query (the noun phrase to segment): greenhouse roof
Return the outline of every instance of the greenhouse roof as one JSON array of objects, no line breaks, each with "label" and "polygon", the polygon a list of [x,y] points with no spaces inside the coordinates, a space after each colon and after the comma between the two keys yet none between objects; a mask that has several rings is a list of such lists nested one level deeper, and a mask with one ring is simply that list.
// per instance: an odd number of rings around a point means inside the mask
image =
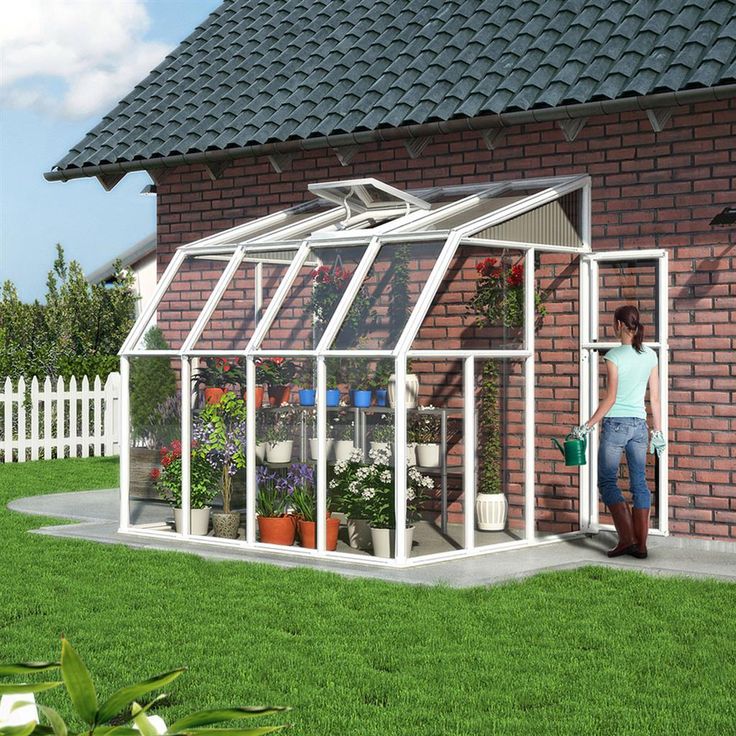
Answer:
[{"label": "greenhouse roof", "polygon": [[[396,356],[407,352],[461,242],[521,254],[532,249],[589,252],[588,176],[485,183],[405,192],[373,179],[317,183],[309,187],[318,199],[238,226],[179,248],[162,278],[155,298],[138,320],[121,350],[121,355],[270,355],[279,354],[324,355],[353,354]],[[153,349],[146,341],[150,326],[164,323],[170,336],[167,350]],[[413,264],[410,289],[398,300],[394,280],[407,263]],[[320,290],[332,293],[334,297],[321,303],[314,299]]]}]

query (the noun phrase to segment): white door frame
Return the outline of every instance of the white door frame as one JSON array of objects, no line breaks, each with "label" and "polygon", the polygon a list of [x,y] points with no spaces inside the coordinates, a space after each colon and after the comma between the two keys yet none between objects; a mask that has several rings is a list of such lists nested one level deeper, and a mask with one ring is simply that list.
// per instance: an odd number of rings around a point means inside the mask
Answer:
[{"label": "white door frame", "polygon": [[[668,369],[669,359],[668,336],[669,311],[668,292],[669,276],[667,251],[661,249],[608,251],[585,254],[581,257],[580,278],[580,421],[585,422],[598,405],[599,367],[598,355],[600,348],[614,348],[618,343],[599,340],[599,262],[655,261],[657,279],[656,310],[659,341],[644,343],[658,353],[661,408],[661,425],[664,436],[668,439]],[[590,434],[589,465],[581,467],[580,480],[580,526],[582,531],[594,533],[600,530],[614,530],[613,525],[599,524],[597,478],[598,430]],[[669,511],[668,451],[666,447],[658,463],[658,496],[657,500],[658,524],[650,533],[669,535],[668,521]]]}]

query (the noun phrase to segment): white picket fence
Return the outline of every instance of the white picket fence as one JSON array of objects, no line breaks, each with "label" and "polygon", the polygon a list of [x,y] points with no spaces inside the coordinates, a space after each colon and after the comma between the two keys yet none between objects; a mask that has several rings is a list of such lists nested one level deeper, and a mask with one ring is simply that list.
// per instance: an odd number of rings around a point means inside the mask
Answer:
[{"label": "white picket fence", "polygon": [[67,388],[63,379],[59,377],[54,388],[50,377],[46,377],[42,387],[35,376],[29,384],[21,376],[14,390],[11,378],[6,378],[0,397],[0,462],[23,462],[30,460],[70,457],[108,456],[120,454],[120,406],[121,382],[119,373],[110,373],[103,388],[99,375],[95,377],[91,387],[88,376],[84,376],[79,387],[76,378],[72,377]]}]

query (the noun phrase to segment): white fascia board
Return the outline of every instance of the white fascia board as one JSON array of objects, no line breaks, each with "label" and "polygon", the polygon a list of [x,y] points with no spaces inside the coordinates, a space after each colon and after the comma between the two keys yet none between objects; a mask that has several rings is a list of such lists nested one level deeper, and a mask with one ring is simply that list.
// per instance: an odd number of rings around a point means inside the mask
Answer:
[{"label": "white fascia board", "polygon": [[627,250],[609,251],[603,251],[587,253],[583,256],[586,260],[599,262],[602,261],[617,261],[646,260],[656,260],[660,258],[665,257],[667,252],[663,249],[647,249],[648,250],[625,251]]},{"label": "white fascia board", "polygon": [[485,239],[470,237],[464,237],[461,241],[461,245],[494,248],[501,248],[505,250],[514,250],[525,251],[533,249],[536,251],[553,252],[565,252],[573,254],[584,254],[589,252],[584,245],[578,246],[568,246],[553,244],[524,243],[517,241],[511,241],[496,239]]}]

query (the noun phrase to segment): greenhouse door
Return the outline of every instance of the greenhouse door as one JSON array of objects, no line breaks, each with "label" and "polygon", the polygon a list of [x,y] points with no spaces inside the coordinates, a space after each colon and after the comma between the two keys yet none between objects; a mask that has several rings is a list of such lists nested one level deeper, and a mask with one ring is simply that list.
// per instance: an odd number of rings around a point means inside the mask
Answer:
[{"label": "greenhouse door", "polygon": [[[618,344],[613,332],[613,313],[621,304],[634,304],[639,308],[645,329],[644,342],[656,352],[659,360],[659,379],[661,403],[661,426],[666,438],[668,429],[668,266],[666,250],[633,250],[585,254],[581,260],[580,287],[581,291],[580,340],[580,387],[581,421],[590,416],[598,405],[601,382],[601,366],[600,355]],[[598,499],[597,480],[598,431],[590,435],[589,464],[580,468],[580,528],[587,533],[613,529],[613,525],[599,522],[599,514],[606,511]],[[647,456],[647,479],[652,495],[652,513],[650,524],[652,533],[668,534],[668,459],[666,449],[661,458]],[[627,499],[628,480],[624,480],[621,486]]]}]

